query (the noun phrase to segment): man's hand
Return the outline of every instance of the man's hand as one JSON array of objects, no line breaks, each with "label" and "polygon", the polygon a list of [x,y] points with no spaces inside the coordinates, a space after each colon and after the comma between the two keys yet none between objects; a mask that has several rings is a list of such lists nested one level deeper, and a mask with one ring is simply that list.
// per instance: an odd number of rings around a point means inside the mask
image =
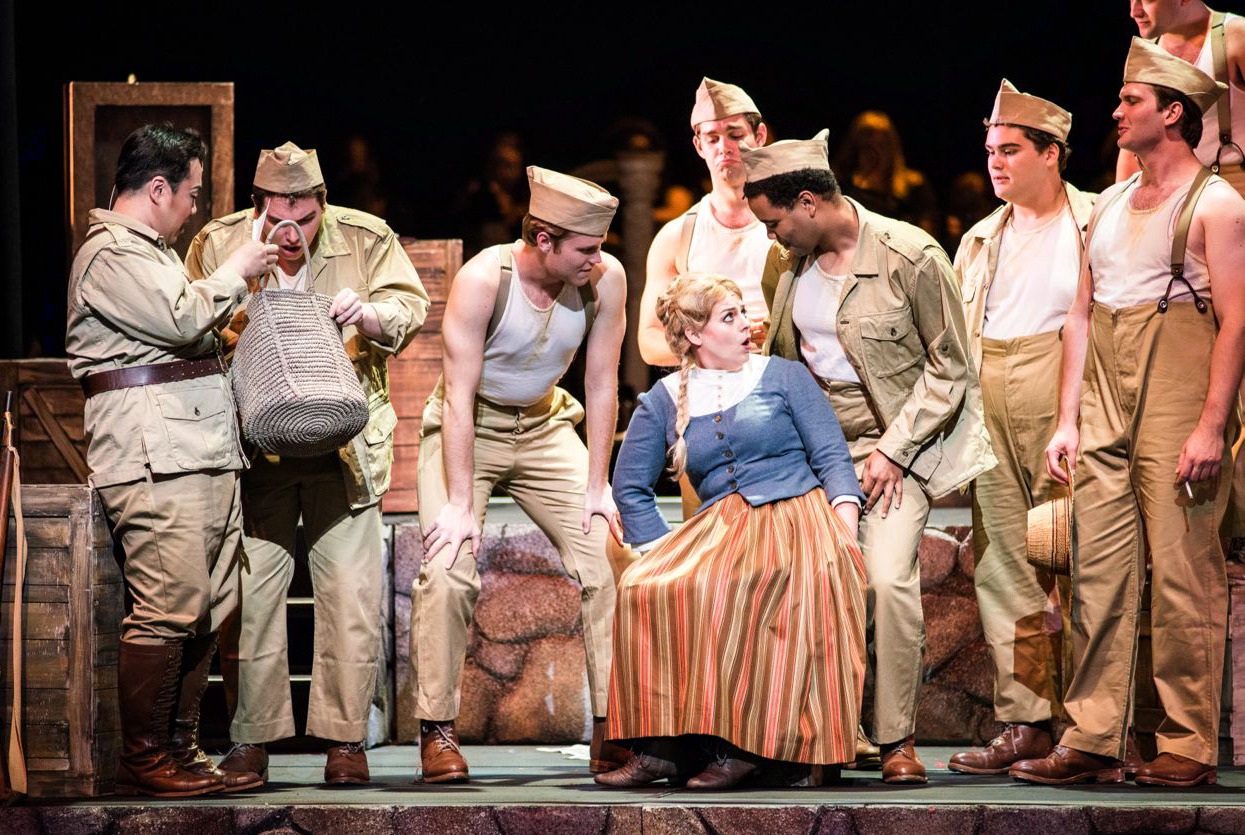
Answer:
[{"label": "man's hand", "polygon": [[470,509],[446,503],[423,537],[424,554],[423,563],[430,563],[444,547],[449,546],[449,557],[446,567],[447,572],[453,567],[462,544],[470,539],[472,559],[476,558],[480,545],[481,531],[473,513]]},{"label": "man's hand", "polygon": [[1176,472],[1176,484],[1177,488],[1183,482],[1195,483],[1210,480],[1216,477],[1220,471],[1224,445],[1222,431],[1216,432],[1199,422],[1182,447]]},{"label": "man's hand", "polygon": [[901,468],[880,451],[876,450],[865,460],[861,480],[862,489],[867,498],[864,510],[868,514],[880,498],[882,502],[881,509],[881,517],[885,519],[892,506],[897,510],[901,504],[903,475]]},{"label": "man's hand", "polygon": [[759,351],[763,350],[768,331],[765,320],[760,320],[756,321],[750,321],[750,329],[749,333],[750,339],[755,350]]},{"label": "man's hand", "polygon": [[[1059,426],[1045,450],[1048,472],[1060,484],[1068,485],[1075,470],[1075,464],[1079,450],[1079,429],[1074,426]],[[1061,465],[1062,458],[1068,462],[1068,469],[1066,473]]]},{"label": "man's hand", "polygon": [[590,487],[585,495],[583,510],[582,529],[585,534],[589,533],[593,516],[597,515],[605,519],[611,534],[619,544],[623,544],[623,533],[620,518],[608,486],[594,488]]},{"label": "man's hand", "polygon": [[254,281],[266,274],[270,268],[276,264],[278,248],[275,244],[266,244],[256,241],[247,241],[237,249],[227,258],[222,266],[231,268],[248,281],[248,287],[254,291]]},{"label": "man's hand", "polygon": [[364,306],[356,291],[350,288],[344,288],[336,295],[330,307],[329,314],[341,328],[355,324],[363,318]]}]

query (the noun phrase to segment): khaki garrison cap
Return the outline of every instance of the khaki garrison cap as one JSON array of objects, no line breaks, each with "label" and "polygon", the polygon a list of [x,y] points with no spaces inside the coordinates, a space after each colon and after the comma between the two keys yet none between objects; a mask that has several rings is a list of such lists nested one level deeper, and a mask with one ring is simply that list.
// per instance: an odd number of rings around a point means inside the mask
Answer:
[{"label": "khaki garrison cap", "polygon": [[761,148],[740,150],[746,170],[746,181],[754,182],[785,173],[808,169],[829,171],[827,129],[823,129],[810,140],[783,140]]},{"label": "khaki garrison cap", "polygon": [[696,92],[695,101],[690,120],[693,128],[702,122],[723,119],[733,115],[748,113],[761,113],[748,94],[741,88],[735,85],[721,82],[705,77]]},{"label": "khaki garrison cap", "polygon": [[261,150],[253,182],[254,186],[275,194],[298,194],[325,184],[315,149],[305,151],[291,142],[287,142],[273,150]]},{"label": "khaki garrison cap", "polygon": [[1045,99],[1032,95],[1021,93],[1007,79],[1003,79],[995,100],[993,110],[988,122],[989,125],[1008,124],[1036,129],[1052,135],[1066,143],[1070,132],[1072,116],[1068,111]]},{"label": "khaki garrison cap", "polygon": [[605,236],[620,201],[595,183],[535,166],[528,166],[527,173],[531,195],[529,210],[531,216],[575,233],[594,236]]},{"label": "khaki garrison cap", "polygon": [[1187,96],[1205,114],[1216,101],[1227,89],[1226,85],[1213,79],[1189,63],[1172,55],[1156,44],[1134,36],[1126,61],[1123,79],[1125,83],[1138,82],[1171,88]]}]

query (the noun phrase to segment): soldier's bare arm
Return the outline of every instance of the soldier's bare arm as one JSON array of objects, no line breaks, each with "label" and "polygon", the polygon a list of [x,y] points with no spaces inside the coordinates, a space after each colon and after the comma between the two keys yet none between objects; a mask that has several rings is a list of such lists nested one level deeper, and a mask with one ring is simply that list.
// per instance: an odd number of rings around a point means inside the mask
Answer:
[{"label": "soldier's bare arm", "polygon": [[621,344],[625,332],[626,278],[622,265],[612,256],[605,254],[602,258],[603,274],[596,284],[598,310],[588,339],[585,368],[585,400],[589,457],[588,488],[584,503],[583,528],[585,533],[589,531],[593,514],[602,516],[611,527],[612,532],[621,543],[622,535],[608,482],[608,471],[617,416],[618,373]]},{"label": "soldier's bare arm", "polygon": [[676,253],[679,243],[683,218],[679,217],[662,227],[651,244],[646,263],[645,284],[639,307],[637,335],[641,356],[648,365],[661,366],[678,366],[679,362],[670,351],[663,328],[656,314],[657,300],[665,291],[676,276]]}]

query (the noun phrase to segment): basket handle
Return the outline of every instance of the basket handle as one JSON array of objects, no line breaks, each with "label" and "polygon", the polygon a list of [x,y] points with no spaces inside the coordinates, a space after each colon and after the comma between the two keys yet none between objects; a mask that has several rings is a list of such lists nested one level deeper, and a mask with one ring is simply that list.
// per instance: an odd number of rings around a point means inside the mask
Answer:
[{"label": "basket handle", "polygon": [[292,227],[296,232],[303,250],[307,274],[306,292],[314,292],[314,276],[310,267],[311,257],[306,239],[301,227],[297,222],[288,219],[276,222],[266,237],[265,243],[270,244],[278,230],[284,227]]},{"label": "basket handle", "polygon": [[1064,466],[1065,470],[1068,474],[1069,480],[1068,484],[1069,488],[1069,497],[1070,503],[1074,502],[1075,488],[1075,477],[1074,468],[1071,466],[1067,456],[1063,455],[1060,459]]}]

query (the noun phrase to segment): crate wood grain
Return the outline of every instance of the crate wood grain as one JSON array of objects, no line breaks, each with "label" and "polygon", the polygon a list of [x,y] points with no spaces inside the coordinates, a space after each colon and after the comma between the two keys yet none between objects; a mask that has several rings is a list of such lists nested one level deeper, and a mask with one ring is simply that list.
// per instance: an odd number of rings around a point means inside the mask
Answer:
[{"label": "crate wood grain", "polygon": [[83,424],[85,400],[80,384],[71,377],[66,359],[0,360],[0,393],[13,393],[14,443],[21,457],[23,482],[33,484],[85,484],[87,479],[86,444]]},{"label": "crate wood grain", "polygon": [[[32,797],[92,796],[112,792],[120,741],[120,728],[116,671],[120,622],[124,614],[123,582],[102,508],[94,491],[84,485],[23,485],[22,495],[29,552],[23,603],[23,732]],[[13,644],[12,619],[15,591],[15,522],[10,518],[10,543],[0,595],[0,651],[6,661],[0,675],[3,686],[3,719],[6,729],[13,709],[13,684],[8,661]]]}]

